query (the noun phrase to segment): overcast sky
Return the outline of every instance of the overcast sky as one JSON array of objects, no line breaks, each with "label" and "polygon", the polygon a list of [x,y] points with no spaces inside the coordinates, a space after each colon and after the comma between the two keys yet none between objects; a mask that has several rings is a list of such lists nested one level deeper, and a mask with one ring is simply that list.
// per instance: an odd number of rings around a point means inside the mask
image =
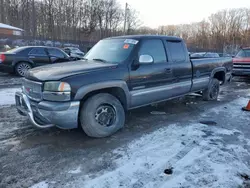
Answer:
[{"label": "overcast sky", "polygon": [[140,19],[142,20],[144,26],[157,27],[160,25],[177,24],[183,24],[200,21],[205,18],[219,10],[223,9],[234,8],[239,8],[243,7],[250,8],[250,0],[118,0],[124,8],[126,2],[135,9],[139,11],[140,15]]}]

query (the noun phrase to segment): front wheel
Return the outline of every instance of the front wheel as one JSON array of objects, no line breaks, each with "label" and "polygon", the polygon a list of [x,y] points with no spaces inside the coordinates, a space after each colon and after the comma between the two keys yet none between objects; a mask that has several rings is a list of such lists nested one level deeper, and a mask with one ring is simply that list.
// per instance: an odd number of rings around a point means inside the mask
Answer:
[{"label": "front wheel", "polygon": [[15,67],[15,73],[19,76],[20,76],[24,77],[27,71],[32,68],[30,64],[25,62],[22,62],[18,63]]},{"label": "front wheel", "polygon": [[124,126],[125,122],[125,114],[124,109],[122,105],[118,99],[112,95],[107,93],[100,93],[89,98],[83,105],[80,112],[80,122],[83,129],[88,136],[93,137],[105,137],[109,136],[113,134]]},{"label": "front wheel", "polygon": [[207,89],[203,91],[203,100],[209,101],[216,100],[217,100],[219,93],[220,87],[220,83],[218,79],[213,78],[213,80],[212,78]]}]

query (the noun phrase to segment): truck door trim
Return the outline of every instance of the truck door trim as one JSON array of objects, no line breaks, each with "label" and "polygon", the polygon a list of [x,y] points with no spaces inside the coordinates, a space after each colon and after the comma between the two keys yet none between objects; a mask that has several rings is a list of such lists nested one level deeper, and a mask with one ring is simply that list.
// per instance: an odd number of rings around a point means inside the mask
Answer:
[{"label": "truck door trim", "polygon": [[183,93],[189,93],[191,88],[192,83],[191,78],[189,81],[185,81],[177,83],[168,84],[168,85],[154,87],[143,89],[138,90],[130,91],[131,100],[131,104],[130,108],[135,108],[139,106],[144,106],[145,104],[158,103],[156,102],[167,100],[176,96],[178,96],[182,94]]},{"label": "truck door trim", "polygon": [[157,93],[157,92],[173,90],[180,87],[185,87],[190,85],[191,87],[191,81],[192,80],[178,83],[170,84],[170,85],[154,87],[143,89],[132,91],[130,92],[132,97],[137,96],[138,96],[151,93]]}]

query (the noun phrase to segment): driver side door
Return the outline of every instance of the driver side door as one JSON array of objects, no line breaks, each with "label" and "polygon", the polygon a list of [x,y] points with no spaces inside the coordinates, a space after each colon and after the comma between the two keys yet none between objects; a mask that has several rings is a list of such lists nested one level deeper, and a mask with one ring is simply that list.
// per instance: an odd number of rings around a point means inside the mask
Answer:
[{"label": "driver side door", "polygon": [[167,86],[173,82],[173,80],[171,64],[168,63],[166,52],[163,41],[160,39],[145,39],[140,42],[140,46],[134,62],[138,62],[141,55],[149,55],[153,57],[153,62],[145,64],[143,63],[135,63],[139,65],[132,65],[130,73],[130,82],[129,87],[131,95],[131,104],[132,108],[135,107],[155,102],[166,99],[168,96],[167,90]]}]

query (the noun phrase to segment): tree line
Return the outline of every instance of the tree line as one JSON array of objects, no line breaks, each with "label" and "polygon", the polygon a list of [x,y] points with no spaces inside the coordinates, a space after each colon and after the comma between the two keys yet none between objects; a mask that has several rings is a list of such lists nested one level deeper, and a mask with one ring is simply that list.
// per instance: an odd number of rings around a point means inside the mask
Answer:
[{"label": "tree line", "polygon": [[184,25],[178,25],[162,26],[157,29],[160,34],[175,35],[180,36],[186,40],[187,44],[192,50],[199,49],[214,49],[214,51],[224,51],[228,53],[235,53],[239,47],[244,46],[250,46],[250,8],[241,8],[237,9],[222,10],[210,15],[207,19],[201,21],[201,22]]},{"label": "tree line", "polygon": [[[129,6],[126,12],[123,6],[116,0],[27,0],[0,0],[0,22],[12,25],[24,29],[27,36],[31,36],[35,39],[39,37],[55,40],[96,41],[105,37],[127,34],[156,34],[180,36],[185,40],[189,48],[195,51],[198,49],[213,49],[217,51],[221,51],[227,49],[233,51],[236,47],[250,45],[250,8],[245,8],[222,10],[210,15],[208,18],[196,23],[177,25],[166,25],[155,28],[143,27],[138,17],[138,12]],[[126,26],[124,31],[123,26],[126,14]]]},{"label": "tree line", "polygon": [[[95,41],[105,37],[122,34],[124,32],[121,26],[124,24],[124,14],[125,12],[121,5],[115,0],[40,0],[0,0],[0,22],[22,28],[25,30],[25,35],[35,38],[40,37],[56,40],[62,39],[63,40],[88,40]],[[126,18],[126,29],[125,33],[129,33],[131,30],[136,28],[138,22],[137,13],[131,6],[127,11]]]},{"label": "tree line", "polygon": [[250,8],[239,8],[235,9],[222,10],[210,15],[208,18],[196,23],[176,25],[159,26],[157,29],[154,29],[146,27],[142,27],[138,29],[137,33],[146,34],[153,34],[172,35],[181,37],[185,40],[190,51],[205,50],[210,50],[219,52],[223,52],[235,54],[239,47],[250,46]]}]

